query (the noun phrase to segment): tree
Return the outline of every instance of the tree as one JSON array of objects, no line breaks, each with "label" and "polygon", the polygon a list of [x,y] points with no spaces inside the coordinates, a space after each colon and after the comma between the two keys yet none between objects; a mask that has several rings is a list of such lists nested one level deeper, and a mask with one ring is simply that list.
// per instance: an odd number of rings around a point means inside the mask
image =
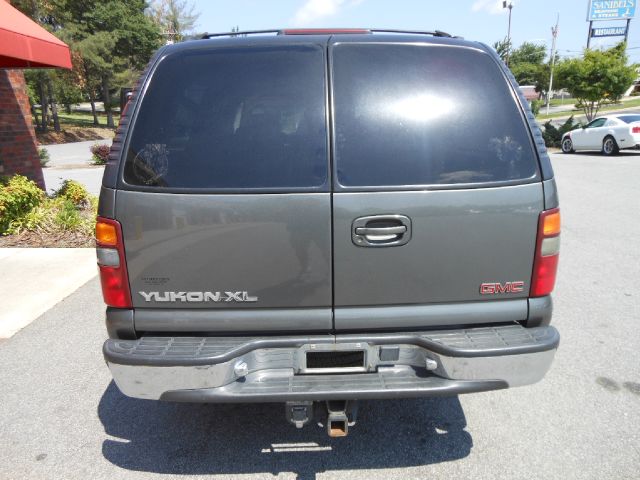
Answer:
[{"label": "tree", "polygon": [[[57,77],[55,69],[51,71],[35,70],[26,70],[25,75],[27,82],[31,84],[30,92],[32,96],[30,98],[31,108],[38,130],[46,132],[48,130],[49,120],[53,120],[54,128],[56,132],[60,132],[60,126],[56,102],[57,93],[54,84]],[[45,0],[14,0],[14,6],[38,23],[47,30],[54,33],[60,27],[54,7]],[[39,121],[34,103],[39,103],[41,108],[41,121]],[[49,110],[51,110],[51,118],[49,115]]]},{"label": "tree", "polygon": [[[545,93],[548,89],[550,67],[544,63],[546,53],[546,49],[544,45],[538,45],[531,42],[524,42],[518,48],[511,50],[509,61],[509,67],[519,85],[535,85],[536,91]],[[493,47],[501,58],[506,62],[507,51],[511,46],[506,38],[501,41],[495,42]]]},{"label": "tree", "polygon": [[529,42],[524,42],[517,48],[512,51],[510,57],[510,65],[521,64],[526,64],[539,65],[543,64],[546,54],[546,47],[543,45],[539,45]]},{"label": "tree", "polygon": [[546,49],[544,45],[539,45],[529,42],[524,42],[517,48],[512,51],[510,58],[510,67],[516,79],[520,85],[535,85],[537,92],[546,92],[548,88],[549,76],[549,67],[544,62],[546,54]]},{"label": "tree", "polygon": [[589,122],[595,117],[603,104],[617,102],[637,77],[635,66],[627,66],[626,43],[623,42],[610,49],[606,50],[585,50],[583,58],[568,59],[559,63],[556,68],[556,76],[558,84],[561,88],[566,88],[577,101],[576,107],[582,108]]},{"label": "tree", "polygon": [[[31,109],[36,125],[37,131],[45,132],[48,130],[49,118],[49,99],[46,88],[47,76],[48,72],[43,69],[27,69],[24,73],[26,82],[28,87],[29,99],[31,105]],[[40,105],[40,117],[35,106]]]},{"label": "tree", "polygon": [[58,70],[53,72],[52,79],[55,96],[57,102],[63,105],[67,113],[71,113],[71,105],[84,101],[83,92],[85,81],[81,74],[80,69],[75,66],[78,62],[77,53],[72,57],[72,62],[74,66],[73,70]]},{"label": "tree", "polygon": [[193,11],[195,7],[187,2],[187,0],[155,0],[150,8],[150,15],[154,22],[159,26],[163,33],[171,43],[184,40],[186,33],[192,30],[201,13]]},{"label": "tree", "polygon": [[511,43],[509,39],[505,37],[503,40],[495,42],[493,45],[494,49],[502,60],[502,61],[506,63],[508,53],[511,48]]},{"label": "tree", "polygon": [[[31,102],[41,104],[41,119],[37,118],[37,112],[32,108],[39,129],[46,130],[52,117],[54,128],[59,129],[56,100],[68,105],[80,101],[80,89],[91,102],[95,125],[99,125],[94,102],[101,96],[105,104],[108,126],[114,127],[110,92],[122,82],[131,84],[129,79],[138,75],[153,53],[162,44],[160,29],[145,12],[148,4],[143,0],[13,0],[13,5],[67,43],[72,49],[73,72],[39,71],[27,72]],[[185,1],[174,1],[169,3],[176,4],[181,13],[185,7]]]},{"label": "tree", "polygon": [[50,0],[59,14],[62,27],[61,34],[74,50],[78,51],[82,57],[87,92],[90,99],[96,90],[101,92],[107,115],[107,126],[114,128],[111,97],[111,92],[123,72],[127,70],[139,72],[149,60],[154,50],[162,44],[159,27],[145,14],[146,4],[143,0]]},{"label": "tree", "polygon": [[[116,56],[114,52],[116,39],[107,32],[98,32],[77,43],[76,47],[81,54],[83,61],[87,77],[92,84],[90,87],[92,92],[97,89],[101,91],[105,110],[107,114],[107,127],[113,127],[114,126],[110,94],[110,80],[116,71],[123,69],[122,60]],[[98,119],[95,110],[95,105],[92,105],[92,111],[94,118],[94,125]]]}]

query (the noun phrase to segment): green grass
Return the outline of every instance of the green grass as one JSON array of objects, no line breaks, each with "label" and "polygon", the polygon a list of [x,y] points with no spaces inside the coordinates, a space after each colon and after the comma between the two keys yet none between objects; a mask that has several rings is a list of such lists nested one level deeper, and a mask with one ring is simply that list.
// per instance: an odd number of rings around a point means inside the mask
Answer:
[{"label": "green grass", "polygon": [[[86,127],[94,127],[93,120],[93,115],[89,112],[73,112],[69,114],[63,110],[58,112],[59,121],[60,121],[61,127],[67,126]],[[98,112],[97,116],[98,116],[99,127],[107,128],[107,118],[106,113]],[[115,126],[117,127],[119,122],[119,114],[114,111],[113,116]],[[37,115],[40,115],[39,110]]]},{"label": "green grass", "polygon": [[[628,108],[640,107],[640,98],[635,98],[635,99],[613,104],[608,104],[604,106],[599,110],[598,114],[600,114],[609,111],[613,111]],[[543,114],[539,114],[535,119],[542,120],[551,119],[555,118],[568,117],[572,115],[577,116],[585,116],[582,109],[579,110],[574,108],[573,110],[553,113],[548,115]],[[544,111],[544,107],[545,106],[541,107],[541,112]]]},{"label": "green grass", "polygon": [[550,106],[571,105],[576,103],[576,99],[566,97],[568,98],[564,98],[564,100],[558,99],[551,99],[550,104]]}]

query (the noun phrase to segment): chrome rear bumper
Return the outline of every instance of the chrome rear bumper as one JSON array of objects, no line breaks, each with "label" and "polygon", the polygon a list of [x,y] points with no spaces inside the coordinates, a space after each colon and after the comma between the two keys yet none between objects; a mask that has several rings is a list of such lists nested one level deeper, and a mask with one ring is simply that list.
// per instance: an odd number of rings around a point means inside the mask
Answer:
[{"label": "chrome rear bumper", "polygon": [[[541,380],[550,367],[559,342],[559,335],[555,328],[547,326],[526,329],[517,323],[503,326],[408,333],[352,334],[294,337],[145,337],[135,340],[107,340],[103,348],[105,359],[120,390],[126,395],[138,398],[206,402],[253,402],[415,397],[466,393],[512,387],[534,383]],[[311,369],[306,365],[307,351],[363,351],[363,366],[355,369]]]}]

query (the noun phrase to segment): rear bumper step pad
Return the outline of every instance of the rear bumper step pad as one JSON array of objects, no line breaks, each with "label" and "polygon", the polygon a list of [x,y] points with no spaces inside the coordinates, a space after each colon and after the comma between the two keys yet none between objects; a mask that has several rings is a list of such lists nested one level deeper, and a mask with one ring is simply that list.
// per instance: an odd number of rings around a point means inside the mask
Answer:
[{"label": "rear bumper step pad", "polygon": [[213,365],[228,361],[255,350],[278,348],[294,348],[309,344],[354,343],[367,343],[375,345],[405,344],[418,346],[439,354],[454,357],[480,357],[522,354],[546,351],[557,347],[559,343],[559,335],[556,329],[550,326],[538,327],[528,329],[518,324],[504,326],[435,331],[414,333],[346,334],[317,336],[257,337],[145,337],[135,340],[107,340],[102,349],[107,362],[128,365],[169,366]]}]

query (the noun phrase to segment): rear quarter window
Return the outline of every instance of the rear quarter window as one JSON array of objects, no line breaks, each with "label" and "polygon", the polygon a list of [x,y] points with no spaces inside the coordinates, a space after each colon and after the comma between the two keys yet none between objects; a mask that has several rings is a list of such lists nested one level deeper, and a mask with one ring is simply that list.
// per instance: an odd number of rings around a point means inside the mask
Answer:
[{"label": "rear quarter window", "polygon": [[320,189],[328,183],[328,165],[326,120],[325,59],[324,50],[321,46],[300,45],[296,46],[277,46],[220,48],[170,54],[159,63],[152,75],[133,125],[126,155],[123,177],[126,184],[153,189],[285,189]]},{"label": "rear quarter window", "polygon": [[624,115],[626,116],[622,116],[618,117],[618,119],[628,124],[628,123],[639,122],[640,120],[640,115]]},{"label": "rear quarter window", "polygon": [[445,185],[526,181],[537,177],[538,166],[529,131],[513,94],[497,64],[488,54],[471,48],[431,45],[385,44],[345,44],[335,45],[332,50],[332,78],[334,93],[335,162],[338,184],[345,187]]}]

